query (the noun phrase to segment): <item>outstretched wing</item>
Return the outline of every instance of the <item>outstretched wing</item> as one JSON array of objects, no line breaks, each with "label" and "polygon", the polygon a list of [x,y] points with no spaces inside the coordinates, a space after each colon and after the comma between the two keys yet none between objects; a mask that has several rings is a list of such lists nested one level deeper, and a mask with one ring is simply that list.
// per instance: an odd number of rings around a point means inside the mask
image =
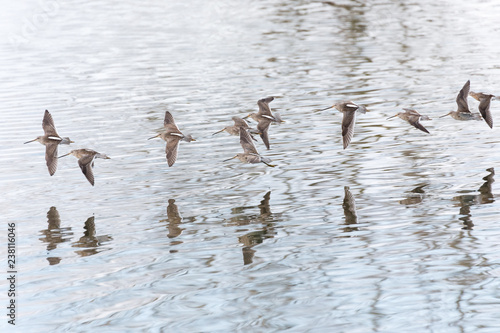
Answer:
[{"label": "outstretched wing", "polygon": [[54,175],[57,169],[58,161],[58,156],[57,158],[58,151],[58,147],[59,141],[50,140],[46,143],[45,143],[46,149],[45,155],[46,163],[50,176]]},{"label": "outstretched wing", "polygon": [[54,122],[52,117],[49,111],[45,109],[44,117],[42,123],[42,127],[46,136],[48,136],[59,137],[59,136],[56,131]]},{"label": "outstretched wing", "polygon": [[242,128],[240,128],[240,143],[245,153],[249,153],[258,155],[258,153],[249,133],[246,129]]},{"label": "outstretched wing", "polygon": [[[420,116],[420,115],[411,115],[408,119],[408,121],[411,125],[420,130],[424,132],[429,133],[429,131],[419,122]],[[418,114],[418,112],[416,113]]]},{"label": "outstretched wing", "polygon": [[181,133],[176,124],[173,117],[169,111],[166,111],[165,114],[164,123],[164,127],[170,132],[174,132]]},{"label": "outstretched wing", "polygon": [[494,127],[493,126],[493,121],[492,116],[490,110],[490,105],[491,99],[494,95],[486,95],[480,99],[479,110],[482,116],[490,128]]},{"label": "outstretched wing", "polygon": [[257,126],[258,131],[260,132],[260,136],[265,145],[267,149],[270,149],[270,145],[269,141],[268,130],[271,123],[271,120],[266,118],[264,118],[260,120]]},{"label": "outstretched wing", "polygon": [[456,102],[458,106],[458,112],[470,112],[468,105],[467,98],[469,94],[470,88],[470,80],[468,80],[460,91],[458,95],[457,94]]},{"label": "outstretched wing", "polygon": [[85,155],[79,159],[78,163],[83,173],[92,186],[94,186],[94,179],[93,168],[92,170],[93,165],[94,155]]},{"label": "outstretched wing", "polygon": [[274,100],[274,97],[266,97],[268,98],[260,99],[257,103],[259,107],[259,113],[262,115],[272,116],[271,109],[270,111],[269,103]]},{"label": "outstretched wing", "polygon": [[354,132],[354,128],[356,117],[356,112],[354,111],[344,111],[343,114],[342,127],[343,147],[344,149],[348,146],[351,141],[353,137]]},{"label": "outstretched wing", "polygon": [[167,136],[165,153],[166,151],[166,157],[169,167],[174,166],[172,165],[176,162],[180,137],[174,136]]},{"label": "outstretched wing", "polygon": [[238,127],[249,128],[249,127],[248,123],[243,119],[235,116],[231,118],[233,120],[236,127]]}]

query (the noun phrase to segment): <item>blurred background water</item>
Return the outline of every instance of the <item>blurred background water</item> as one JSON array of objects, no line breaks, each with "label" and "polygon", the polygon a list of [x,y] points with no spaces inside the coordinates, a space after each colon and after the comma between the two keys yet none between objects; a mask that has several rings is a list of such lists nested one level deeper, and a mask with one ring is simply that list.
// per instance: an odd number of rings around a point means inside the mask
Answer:
[{"label": "blurred background water", "polygon": [[[455,96],[469,78],[472,90],[500,94],[499,2],[495,1],[251,1],[114,1],[26,0],[20,3],[2,2],[0,64],[0,167],[2,234],[7,234],[7,222],[16,222],[18,265],[18,330],[25,332],[71,331],[134,332],[275,332],[498,332],[500,295],[500,232],[495,172],[500,161],[499,101],[492,101],[493,130],[483,122],[463,122],[438,117],[456,109]],[[240,152],[239,138],[213,132],[231,124],[231,117],[256,111],[258,98],[276,96],[271,105],[287,122],[270,127],[271,150],[258,141],[259,153],[272,159],[276,168],[221,161]],[[95,160],[95,188],[86,181],[74,157],[61,158],[56,175],[49,177],[42,144],[22,144],[42,134],[41,122],[45,108],[51,112],[60,136],[69,136],[76,143],[58,148],[61,155],[77,148],[90,148],[109,155],[111,160]],[[176,165],[167,167],[163,140],[146,140],[161,130],[166,109],[172,113],[181,131],[192,134],[198,141],[181,144]],[[343,151],[340,130],[342,115],[336,111],[316,111],[344,98],[366,105],[371,112],[359,116],[351,146]],[[385,120],[405,107],[412,107],[433,119],[424,123],[431,135],[419,131],[400,119]],[[6,259],[6,241],[3,237],[0,255]],[[2,333],[13,328],[2,319]],[[478,102],[469,98],[470,108],[477,111]],[[2,279],[2,295],[6,295],[6,279]]]}]

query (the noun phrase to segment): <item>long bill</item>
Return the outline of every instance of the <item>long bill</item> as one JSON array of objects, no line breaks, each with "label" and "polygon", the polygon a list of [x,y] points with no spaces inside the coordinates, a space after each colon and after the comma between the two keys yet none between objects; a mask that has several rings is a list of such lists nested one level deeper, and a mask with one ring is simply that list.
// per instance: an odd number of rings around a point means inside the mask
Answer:
[{"label": "long bill", "polygon": [[388,120],[394,118],[398,116],[398,114],[395,115],[390,117],[385,120]]},{"label": "long bill", "polygon": [[320,111],[324,111],[330,109],[334,107],[334,105],[323,109],[317,110]]},{"label": "long bill", "polygon": [[23,143],[25,144],[30,143],[36,141],[37,141],[38,138],[25,142]]},{"label": "long bill", "polygon": [[156,138],[160,136],[160,134],[156,134],[158,135],[148,138],[148,140],[150,140]]},{"label": "long bill", "polygon": [[226,162],[231,160],[237,158],[237,155],[233,156],[233,157],[222,161],[222,162]]},{"label": "long bill", "polygon": [[447,116],[451,114],[452,113],[448,113],[448,114],[438,117],[438,118],[442,118]]},{"label": "long bill", "polygon": [[226,128],[223,129],[212,134],[213,135],[217,134],[224,131]]},{"label": "long bill", "polygon": [[60,158],[67,156],[71,154],[71,153],[71,152],[64,155],[57,157]]}]

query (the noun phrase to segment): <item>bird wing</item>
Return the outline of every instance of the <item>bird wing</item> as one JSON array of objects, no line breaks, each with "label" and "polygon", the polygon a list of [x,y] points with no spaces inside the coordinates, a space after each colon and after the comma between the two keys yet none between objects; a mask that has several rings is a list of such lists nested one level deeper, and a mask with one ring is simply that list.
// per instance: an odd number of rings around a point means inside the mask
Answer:
[{"label": "bird wing", "polygon": [[468,80],[460,91],[458,95],[457,94],[456,102],[458,106],[458,112],[470,112],[468,105],[467,98],[469,94],[470,86],[470,80]]},{"label": "bird wing", "polygon": [[52,117],[49,111],[45,109],[44,117],[42,123],[42,127],[46,136],[52,136],[59,137],[59,136],[56,131],[54,122]]},{"label": "bird wing", "polygon": [[413,115],[420,116],[420,114],[414,109],[406,108],[402,108],[407,114],[411,116]]},{"label": "bird wing", "polygon": [[490,110],[490,105],[491,99],[494,95],[486,95],[486,96],[480,99],[479,110],[482,116],[486,122],[489,126],[491,129],[493,126],[493,121],[492,116]]},{"label": "bird wing", "polygon": [[260,99],[257,103],[259,107],[259,114],[263,115],[267,115],[272,117],[272,114],[269,105],[270,102],[274,100],[274,97],[266,97],[268,98]]},{"label": "bird wing", "polygon": [[167,136],[165,152],[166,152],[166,157],[169,167],[174,166],[172,165],[176,162],[177,156],[179,143],[181,138],[176,136]]},{"label": "bird wing", "polygon": [[173,132],[176,132],[181,133],[176,125],[173,117],[169,111],[166,111],[165,114],[164,123],[164,127]]},{"label": "bird wing", "polygon": [[343,111],[342,129],[343,145],[344,149],[348,146],[351,141],[353,137],[354,132],[354,128],[356,117],[356,112],[354,111]]},{"label": "bird wing", "polygon": [[45,155],[46,165],[47,165],[50,176],[54,175],[56,171],[58,163],[58,156],[57,158],[58,151],[58,147],[59,141],[49,140],[46,144],[45,142],[46,150]]},{"label": "bird wing", "polygon": [[257,129],[259,130],[260,134],[260,136],[265,145],[267,149],[270,149],[270,145],[269,141],[268,130],[271,123],[271,121],[270,119],[262,118],[262,120],[258,122]]},{"label": "bird wing", "polygon": [[94,186],[94,176],[92,166],[93,168],[94,155],[88,154],[87,156],[87,154],[83,156],[78,160],[78,163],[83,173],[92,186]]},{"label": "bird wing", "polygon": [[245,153],[258,154],[257,150],[253,142],[249,133],[246,129],[240,128],[240,143]]},{"label": "bird wing", "polygon": [[411,115],[408,119],[408,121],[411,125],[420,130],[424,132],[429,133],[429,131],[419,122],[420,116],[421,115]]},{"label": "bird wing", "polygon": [[248,128],[249,128],[249,126],[247,122],[243,119],[235,116],[236,117],[232,117],[232,119],[234,122],[235,126],[239,127]]}]

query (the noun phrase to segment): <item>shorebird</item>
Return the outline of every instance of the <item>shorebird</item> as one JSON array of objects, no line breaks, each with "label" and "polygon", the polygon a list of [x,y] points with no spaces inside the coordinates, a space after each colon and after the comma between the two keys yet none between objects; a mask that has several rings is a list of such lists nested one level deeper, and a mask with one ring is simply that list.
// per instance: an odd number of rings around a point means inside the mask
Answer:
[{"label": "shorebird", "polygon": [[93,170],[94,162],[95,158],[110,159],[107,155],[99,153],[93,150],[89,149],[77,149],[71,151],[68,153],[57,158],[61,158],[70,155],[72,155],[78,158],[78,164],[82,171],[85,176],[92,186],[94,186],[94,179]]},{"label": "shorebird", "polygon": [[257,105],[258,103],[259,111],[256,113],[251,113],[243,118],[244,119],[248,118],[249,117],[253,119],[254,121],[259,122],[263,119],[268,119],[272,122],[279,123],[284,122],[278,112],[273,113],[272,115],[269,105],[269,103],[273,101],[275,97],[269,97],[258,100]]},{"label": "shorebird", "polygon": [[240,153],[229,159],[222,161],[224,162],[228,161],[232,159],[237,158],[242,162],[247,163],[259,163],[261,162],[273,168],[275,165],[268,164],[272,161],[268,158],[260,156],[251,138],[249,132],[241,128],[240,129],[240,143],[245,153]]},{"label": "shorebird", "polygon": [[45,154],[46,164],[51,177],[56,172],[58,159],[57,161],[58,145],[61,144],[66,144],[75,143],[67,137],[60,137],[57,133],[52,116],[48,110],[45,110],[44,117],[42,123],[42,127],[44,131],[44,136],[39,136],[33,140],[25,142],[25,144],[32,142],[37,141],[46,146],[46,150]]},{"label": "shorebird", "polygon": [[[239,135],[239,129],[242,128],[249,131],[252,134],[260,134],[258,130],[254,129],[252,129],[244,119],[235,116],[231,118],[234,121],[234,125],[225,127],[223,129],[212,134],[213,135],[217,134],[224,131],[234,136]],[[252,140],[257,140],[252,136],[251,134]]]},{"label": "shorebird", "polygon": [[257,102],[259,109],[259,113],[252,113],[243,118],[245,119],[249,117],[258,122],[257,129],[259,133],[261,138],[265,145],[267,149],[270,149],[269,137],[268,132],[269,127],[272,122],[279,123],[283,122],[279,113],[272,114],[269,105],[270,102],[274,100],[274,97],[266,97],[268,98],[261,99]]},{"label": "shorebird", "polygon": [[387,120],[391,119],[395,117],[398,117],[406,121],[413,126],[418,129],[424,132],[429,133],[429,131],[418,121],[423,120],[430,120],[429,116],[422,115],[416,111],[417,110],[407,108],[403,108],[404,112],[400,112],[395,115],[388,118],[387,119]]},{"label": "shorebird", "polygon": [[453,119],[460,120],[481,120],[481,115],[478,113],[472,113],[469,109],[468,105],[467,98],[470,88],[470,80],[468,80],[458,94],[456,98],[456,102],[458,107],[457,111],[452,111],[445,115],[440,117],[441,118],[450,115]]},{"label": "shorebird", "polygon": [[367,112],[366,106],[362,105],[358,105],[350,101],[341,101],[327,108],[318,111],[324,111],[335,107],[339,111],[343,113],[342,127],[343,147],[345,150],[353,138],[354,131],[354,127],[356,118],[356,111],[363,114]]},{"label": "shorebird", "polygon": [[493,121],[492,116],[490,110],[490,105],[491,99],[496,97],[494,95],[481,93],[477,93],[470,91],[469,95],[480,102],[479,106],[478,108],[482,116],[490,128],[494,127],[493,126]]},{"label": "shorebird", "polygon": [[186,135],[182,134],[176,125],[173,117],[169,111],[166,111],[165,114],[164,123],[165,131],[155,136],[148,139],[149,140],[158,137],[166,141],[166,150],[165,148],[167,162],[170,168],[176,162],[179,143],[181,140],[186,142],[197,141],[190,135]]}]

